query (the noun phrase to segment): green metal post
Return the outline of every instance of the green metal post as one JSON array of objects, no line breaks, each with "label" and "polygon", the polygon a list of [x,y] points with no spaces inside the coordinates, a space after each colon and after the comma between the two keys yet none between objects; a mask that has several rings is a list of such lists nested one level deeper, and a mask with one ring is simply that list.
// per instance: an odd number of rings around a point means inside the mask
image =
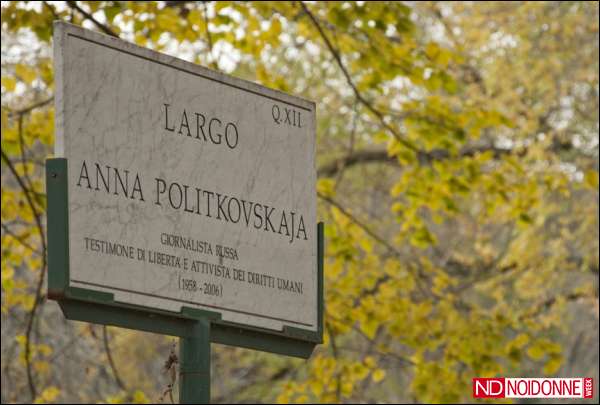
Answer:
[{"label": "green metal post", "polygon": [[210,320],[206,319],[202,319],[192,323],[189,329],[189,333],[185,336],[180,337],[180,365],[179,402],[183,404],[210,404]]}]

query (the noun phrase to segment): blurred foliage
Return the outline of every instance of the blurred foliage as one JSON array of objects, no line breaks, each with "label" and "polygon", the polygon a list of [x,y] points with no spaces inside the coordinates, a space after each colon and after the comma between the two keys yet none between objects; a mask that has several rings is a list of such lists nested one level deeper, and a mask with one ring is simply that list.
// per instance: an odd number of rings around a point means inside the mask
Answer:
[{"label": "blurred foliage", "polygon": [[173,341],[164,337],[65,321],[54,303],[45,302],[45,219],[44,160],[52,155],[53,121],[52,20],[61,19],[275,88],[318,101],[317,145],[319,216],[326,224],[326,340],[307,362],[217,345],[213,349],[213,401],[218,402],[367,402],[378,401],[451,402],[471,400],[471,377],[561,375],[598,377],[598,2],[410,2],[114,2],[11,2],[2,3],[2,402],[102,401],[142,403],[159,399],[170,379],[160,371]]}]

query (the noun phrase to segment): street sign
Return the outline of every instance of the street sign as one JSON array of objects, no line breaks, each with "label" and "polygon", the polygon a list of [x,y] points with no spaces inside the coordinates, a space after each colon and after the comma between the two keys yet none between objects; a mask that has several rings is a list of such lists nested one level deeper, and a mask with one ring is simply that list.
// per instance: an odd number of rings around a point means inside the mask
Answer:
[{"label": "street sign", "polygon": [[49,265],[48,297],[57,300],[68,318],[186,337],[196,320],[210,320],[210,341],[308,358],[314,346],[322,341],[322,226],[316,227],[315,103],[213,71],[182,60],[59,21],[54,26],[56,133],[55,158],[47,161]]}]

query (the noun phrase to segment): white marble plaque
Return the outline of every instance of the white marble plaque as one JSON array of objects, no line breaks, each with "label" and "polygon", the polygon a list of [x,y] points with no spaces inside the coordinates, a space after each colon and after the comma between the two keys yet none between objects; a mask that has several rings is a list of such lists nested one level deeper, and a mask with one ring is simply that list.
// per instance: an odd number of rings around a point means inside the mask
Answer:
[{"label": "white marble plaque", "polygon": [[285,325],[317,331],[317,256],[315,170],[315,104],[311,102],[232,77],[107,36],[64,23],[56,23],[54,37],[56,88],[56,138],[55,155],[68,160],[70,286],[114,293],[115,301],[172,311],[185,306],[221,313],[224,321],[277,330]]}]

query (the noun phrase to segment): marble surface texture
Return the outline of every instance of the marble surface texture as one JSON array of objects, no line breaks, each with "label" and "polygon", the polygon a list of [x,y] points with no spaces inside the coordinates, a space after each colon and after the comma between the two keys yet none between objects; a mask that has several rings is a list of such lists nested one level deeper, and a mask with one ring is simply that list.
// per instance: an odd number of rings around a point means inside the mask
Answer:
[{"label": "marble surface texture", "polygon": [[117,301],[173,311],[185,306],[220,312],[225,320],[279,331],[285,325],[316,331],[317,327],[317,290],[315,158],[315,103],[231,77],[133,44],[64,23],[56,23],[54,37],[56,88],[56,156],[68,159],[70,285],[113,293]]}]

